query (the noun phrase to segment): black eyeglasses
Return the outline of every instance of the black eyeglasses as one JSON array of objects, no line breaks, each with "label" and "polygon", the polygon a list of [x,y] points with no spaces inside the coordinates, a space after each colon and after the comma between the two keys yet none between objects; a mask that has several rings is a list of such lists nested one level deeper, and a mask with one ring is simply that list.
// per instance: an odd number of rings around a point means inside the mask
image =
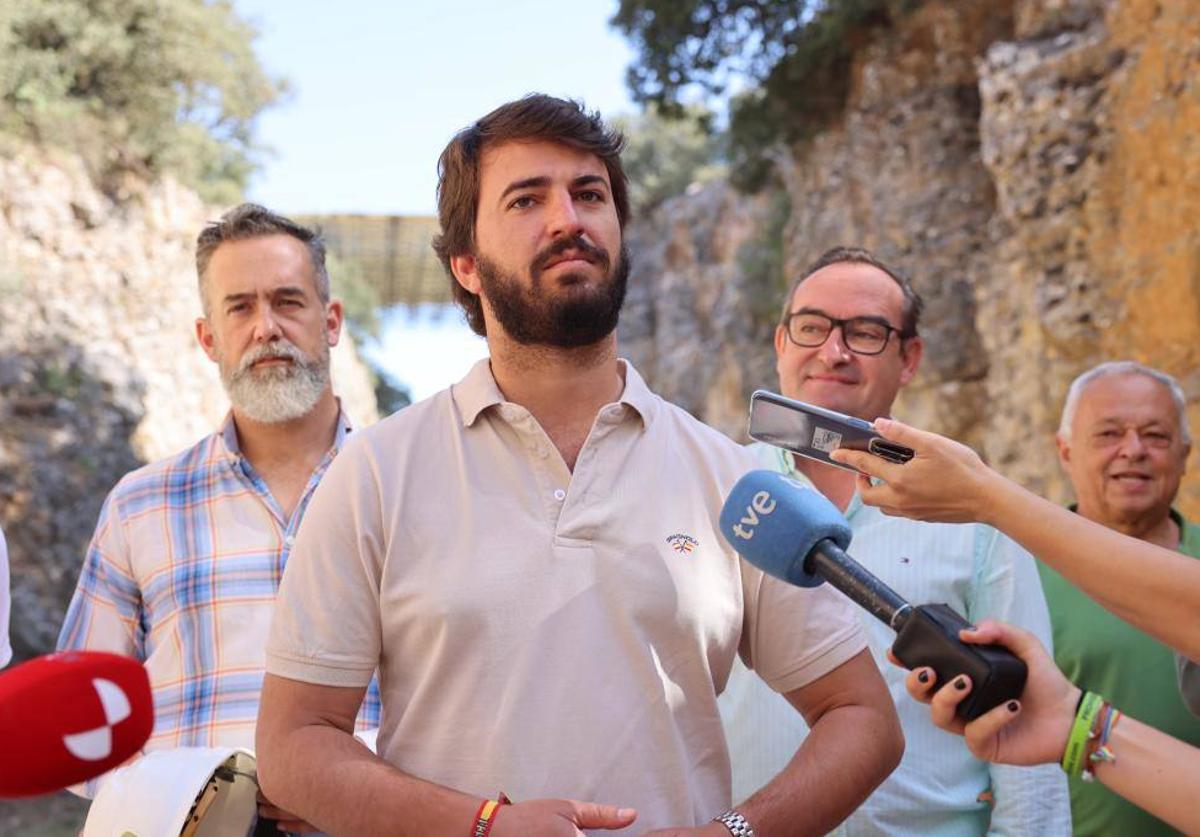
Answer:
[{"label": "black eyeglasses", "polygon": [[809,348],[819,347],[825,343],[835,327],[841,329],[844,343],[849,350],[862,355],[873,356],[884,351],[893,332],[900,333],[902,339],[910,336],[885,321],[871,317],[856,317],[845,319],[832,318],[824,314],[808,311],[799,311],[787,314],[782,324],[790,340],[798,346]]}]

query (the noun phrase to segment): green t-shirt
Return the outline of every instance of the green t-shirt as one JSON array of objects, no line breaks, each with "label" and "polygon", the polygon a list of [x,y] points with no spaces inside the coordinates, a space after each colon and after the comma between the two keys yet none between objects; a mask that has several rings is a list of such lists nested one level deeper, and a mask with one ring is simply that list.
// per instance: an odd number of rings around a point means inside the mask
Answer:
[{"label": "green t-shirt", "polygon": [[[1174,652],[1170,648],[1140,632],[1095,602],[1054,570],[1039,562],[1038,567],[1052,621],[1056,663],[1069,680],[1084,689],[1100,694],[1122,712],[1190,744],[1200,746],[1200,719],[1190,714],[1179,694]],[[1173,828],[1126,801],[1101,784],[1069,779],[1074,835],[1101,835],[1115,837],[1178,834]],[[1181,532],[1180,552],[1200,558],[1200,526],[1190,524],[1172,510]]]}]

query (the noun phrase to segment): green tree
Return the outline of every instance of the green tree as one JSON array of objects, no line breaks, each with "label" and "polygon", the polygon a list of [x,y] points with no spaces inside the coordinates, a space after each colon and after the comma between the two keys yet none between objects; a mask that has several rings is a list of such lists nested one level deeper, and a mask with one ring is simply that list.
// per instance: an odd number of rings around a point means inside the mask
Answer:
[{"label": "green tree", "polygon": [[126,171],[151,176],[170,172],[214,202],[233,203],[239,196],[262,151],[253,139],[255,117],[285,91],[284,83],[267,75],[253,51],[254,29],[238,17],[226,0],[3,0],[0,4],[0,131],[83,154],[101,185],[113,187]]},{"label": "green tree", "polygon": [[729,127],[729,164],[738,185],[755,191],[766,183],[769,166],[764,152],[776,140],[794,142],[822,126],[844,103],[853,51],[871,28],[888,24],[917,5],[921,0],[622,0],[611,23],[631,39],[639,56],[628,72],[627,82],[636,101],[662,109],[666,113],[679,113],[690,100],[731,95]]},{"label": "green tree", "polygon": [[327,252],[326,265],[331,281],[331,294],[342,301],[346,326],[355,340],[361,343],[379,339],[381,326],[379,314],[382,303],[378,290],[367,278],[360,262],[352,257],[340,256],[333,252]]},{"label": "green tree", "polygon": [[381,368],[373,365],[369,365],[374,379],[374,391],[377,407],[382,418],[400,410],[412,403],[412,397],[410,391],[401,383]]},{"label": "green tree", "polygon": [[662,115],[652,107],[635,116],[620,116],[613,120],[614,124],[626,136],[626,147],[622,155],[623,166],[629,178],[631,200],[636,212],[649,211],[671,197],[681,194],[692,184],[706,182],[724,174],[722,138],[710,129],[711,114],[700,108],[687,109],[680,116],[673,118]]}]

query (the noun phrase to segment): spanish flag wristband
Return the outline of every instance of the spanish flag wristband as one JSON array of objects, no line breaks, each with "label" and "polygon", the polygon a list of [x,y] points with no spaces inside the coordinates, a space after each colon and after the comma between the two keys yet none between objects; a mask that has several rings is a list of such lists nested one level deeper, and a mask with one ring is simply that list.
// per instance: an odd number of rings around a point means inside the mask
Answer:
[{"label": "spanish flag wristband", "polygon": [[503,805],[512,804],[507,796],[502,792],[497,800],[489,799],[484,800],[477,812],[471,837],[488,837],[499,808]]}]

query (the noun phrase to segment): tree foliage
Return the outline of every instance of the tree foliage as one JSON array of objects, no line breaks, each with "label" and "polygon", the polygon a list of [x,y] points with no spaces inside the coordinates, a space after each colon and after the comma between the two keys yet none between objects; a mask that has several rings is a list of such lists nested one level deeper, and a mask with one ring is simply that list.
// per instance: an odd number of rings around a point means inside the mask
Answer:
[{"label": "tree foliage", "polygon": [[229,0],[3,0],[0,4],[0,131],[82,153],[102,185],[113,185],[122,173],[133,171],[150,176],[170,172],[214,202],[230,203],[237,199],[261,152],[253,137],[255,116],[283,93],[284,83],[268,75],[253,52],[254,29],[236,16]]},{"label": "tree foliage", "polygon": [[342,301],[346,326],[354,339],[360,343],[379,339],[381,326],[379,314],[382,304],[378,288],[369,281],[360,262],[352,257],[340,256],[333,252],[327,252],[326,266],[331,282],[331,294]]},{"label": "tree foliage", "polygon": [[388,416],[412,404],[412,395],[408,388],[385,371],[372,364],[368,365],[373,376],[375,397],[378,410],[382,418]]},{"label": "tree foliage", "polygon": [[630,193],[635,212],[651,211],[668,198],[681,194],[694,183],[703,183],[722,174],[723,141],[709,129],[710,113],[697,108],[688,109],[679,118],[667,118],[650,108],[635,116],[621,116],[613,120],[615,126],[626,136],[626,147],[622,154],[622,162],[630,183]]},{"label": "tree foliage", "polygon": [[769,166],[763,152],[776,140],[795,141],[824,125],[845,101],[851,57],[870,28],[886,24],[918,4],[921,0],[622,0],[612,23],[632,40],[638,53],[637,63],[628,70],[627,82],[636,101],[662,109],[666,113],[678,113],[690,99],[730,95],[730,165],[742,186],[753,190],[765,185]]}]

